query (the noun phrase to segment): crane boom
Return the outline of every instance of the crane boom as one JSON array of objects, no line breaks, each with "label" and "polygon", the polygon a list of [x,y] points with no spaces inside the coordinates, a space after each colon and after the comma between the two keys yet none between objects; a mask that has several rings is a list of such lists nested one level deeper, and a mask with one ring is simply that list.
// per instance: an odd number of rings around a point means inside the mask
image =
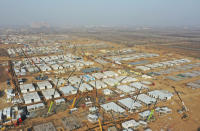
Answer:
[{"label": "crane boom", "polygon": [[188,112],[188,109],[185,104],[183,100],[181,98],[179,94],[174,86],[172,86],[172,87],[177,95],[183,106],[186,112],[187,110]]},{"label": "crane boom", "polygon": [[75,98],[74,97],[73,102],[71,108],[75,108],[74,107],[77,97],[79,93],[79,89],[81,84],[83,80],[83,77],[82,77],[80,82],[78,88]]}]

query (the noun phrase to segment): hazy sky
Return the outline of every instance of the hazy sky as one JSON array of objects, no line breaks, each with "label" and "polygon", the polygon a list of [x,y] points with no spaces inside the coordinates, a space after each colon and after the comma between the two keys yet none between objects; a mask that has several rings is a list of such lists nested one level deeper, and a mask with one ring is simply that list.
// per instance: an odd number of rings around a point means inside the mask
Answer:
[{"label": "hazy sky", "polygon": [[0,0],[0,25],[25,25],[30,24],[33,22],[47,22],[51,25],[65,26],[66,25],[136,25],[143,26],[141,25],[157,26],[155,25],[164,26],[191,25],[200,25],[200,0]]}]

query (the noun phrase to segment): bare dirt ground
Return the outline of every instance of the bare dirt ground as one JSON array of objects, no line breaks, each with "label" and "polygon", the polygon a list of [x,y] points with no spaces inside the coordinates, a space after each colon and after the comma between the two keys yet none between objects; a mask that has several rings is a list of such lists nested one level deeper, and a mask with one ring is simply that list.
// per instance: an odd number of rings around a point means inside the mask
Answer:
[{"label": "bare dirt ground", "polygon": [[2,66],[0,66],[0,89],[2,93],[3,91],[3,96],[0,97],[0,105],[1,103],[0,109],[4,109],[2,108],[10,106],[13,104],[11,103],[7,103],[6,96],[7,98],[5,90],[9,87],[8,86],[6,83],[6,80],[9,78],[8,73],[6,70],[6,68]]},{"label": "bare dirt ground", "polygon": [[8,55],[7,51],[5,50],[7,49],[1,48],[0,49],[0,57],[7,57]]},{"label": "bare dirt ground", "polygon": [[195,28],[188,29],[178,28],[151,28],[147,29],[143,28],[133,28],[129,27],[131,28],[99,28],[83,30],[83,29],[78,30],[78,29],[74,30],[70,30],[66,33],[70,34],[85,38],[97,39],[98,40],[108,41],[122,45],[125,45],[129,47],[132,47],[136,45],[141,45],[152,46],[152,43],[155,47],[159,47],[165,50],[170,50],[181,54],[185,54],[192,57],[199,58],[200,56],[200,30]]},{"label": "bare dirt ground", "polygon": [[0,67],[0,82],[5,82],[9,77],[8,76],[8,72],[7,72],[5,67],[1,66]]}]

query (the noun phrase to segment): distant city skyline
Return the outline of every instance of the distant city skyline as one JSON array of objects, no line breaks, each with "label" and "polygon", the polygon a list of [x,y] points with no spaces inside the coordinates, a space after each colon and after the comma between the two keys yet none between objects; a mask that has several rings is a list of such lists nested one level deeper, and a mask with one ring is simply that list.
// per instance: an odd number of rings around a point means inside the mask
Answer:
[{"label": "distant city skyline", "polygon": [[0,26],[9,25],[33,25],[37,27],[37,23],[47,24],[47,27],[52,26],[86,26],[88,25],[99,26],[103,25],[108,26],[172,26],[191,26],[200,25],[200,0],[56,0],[5,0],[0,0]]}]

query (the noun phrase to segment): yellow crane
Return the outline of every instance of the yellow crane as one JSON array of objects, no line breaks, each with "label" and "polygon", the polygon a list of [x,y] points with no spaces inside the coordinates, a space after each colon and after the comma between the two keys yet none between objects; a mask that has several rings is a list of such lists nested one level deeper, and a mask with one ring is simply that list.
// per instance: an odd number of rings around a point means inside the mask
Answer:
[{"label": "yellow crane", "polygon": [[71,106],[71,109],[74,108],[76,100],[79,94],[79,89],[82,83],[83,79],[83,77],[82,77],[80,82],[78,88],[77,92],[73,100],[73,102]]},{"label": "yellow crane", "polygon": [[[54,100],[52,100],[49,107],[48,112],[49,114],[50,112],[54,102],[52,101]],[[60,79],[60,77],[58,77],[56,84],[56,89],[55,87],[54,96],[56,91],[56,90],[58,87],[58,83]],[[68,81],[68,80],[75,71],[75,70],[71,72],[66,81]],[[64,84],[66,84],[65,82]]]},{"label": "yellow crane", "polygon": [[[100,107],[98,99],[98,98],[97,94],[98,96],[96,85],[96,79],[95,82],[95,89],[96,97],[95,95],[96,99],[94,100],[96,100],[94,105],[96,106],[94,107],[99,107],[98,112],[96,113],[100,114]],[[98,117],[98,120],[100,131],[103,131],[102,125],[100,117]]]}]

